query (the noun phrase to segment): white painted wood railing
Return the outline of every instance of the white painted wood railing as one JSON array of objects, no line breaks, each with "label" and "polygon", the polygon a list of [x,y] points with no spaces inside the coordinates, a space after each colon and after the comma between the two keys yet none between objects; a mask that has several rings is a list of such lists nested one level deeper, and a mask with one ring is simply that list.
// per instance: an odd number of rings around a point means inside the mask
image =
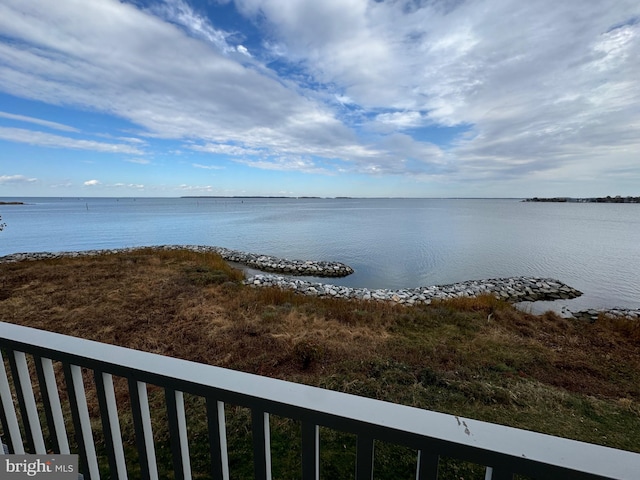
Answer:
[{"label": "white painted wood railing", "polygon": [[[206,403],[212,478],[230,479],[225,420],[225,404],[237,405],[251,409],[254,472],[257,479],[271,479],[270,414],[298,420],[301,425],[301,479],[318,479],[321,475],[319,426],[355,434],[357,438],[355,472],[356,479],[374,479],[374,444],[379,440],[416,449],[416,479],[438,479],[439,458],[451,457],[486,466],[485,479],[511,479],[516,474],[543,479],[559,478],[586,479],[601,478],[640,479],[640,454],[623,451],[468,419],[234,371],[0,322],[0,346],[2,353],[0,373],[0,414],[2,439],[11,453],[46,453],[46,444],[55,453],[70,453],[70,437],[80,456],[81,470],[86,479],[100,479],[99,464],[108,465],[108,478],[126,479],[130,478],[121,433],[120,416],[114,392],[114,377],[127,378],[139,468],[134,475],[147,479],[158,479],[158,472],[147,386],[156,385],[164,390],[174,472],[178,479],[192,478],[187,425],[188,412],[185,408],[184,394],[202,396]],[[100,413],[90,415],[85,390],[87,382],[94,382]],[[93,429],[101,424],[105,445],[103,459],[97,456]],[[54,365],[61,365],[66,392],[62,404]],[[65,411],[71,418],[72,438],[65,425]],[[45,438],[43,425],[50,436]]]}]

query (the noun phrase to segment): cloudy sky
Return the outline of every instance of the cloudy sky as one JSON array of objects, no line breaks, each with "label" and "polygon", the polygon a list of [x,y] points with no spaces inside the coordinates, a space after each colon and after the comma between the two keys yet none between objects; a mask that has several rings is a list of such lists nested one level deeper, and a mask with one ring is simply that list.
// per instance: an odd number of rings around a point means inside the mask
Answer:
[{"label": "cloudy sky", "polygon": [[169,0],[0,0],[0,196],[146,196],[229,195],[478,197],[640,195],[640,4],[635,0]]}]

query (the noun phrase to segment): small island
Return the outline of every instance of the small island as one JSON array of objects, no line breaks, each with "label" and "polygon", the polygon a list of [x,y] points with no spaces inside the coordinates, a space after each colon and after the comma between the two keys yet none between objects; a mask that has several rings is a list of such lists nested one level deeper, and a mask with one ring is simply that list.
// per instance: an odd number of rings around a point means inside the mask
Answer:
[{"label": "small island", "polygon": [[0,201],[0,205],[24,205],[24,202],[12,201],[6,202],[8,201]]},{"label": "small island", "polygon": [[522,201],[526,202],[548,202],[569,203],[567,202],[576,203],[640,203],[640,197],[635,197],[629,196],[623,197],[619,195],[614,197],[609,196],[605,197],[578,198],[564,197],[539,198],[537,197],[529,198]]}]

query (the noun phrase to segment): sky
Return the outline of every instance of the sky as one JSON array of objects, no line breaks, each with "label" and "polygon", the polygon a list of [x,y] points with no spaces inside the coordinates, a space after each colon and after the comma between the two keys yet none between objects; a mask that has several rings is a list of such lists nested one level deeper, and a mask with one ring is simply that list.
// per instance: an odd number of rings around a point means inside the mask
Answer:
[{"label": "sky", "polygon": [[0,197],[33,196],[173,197],[191,195],[241,196],[496,197],[640,195],[640,4],[635,0],[123,0],[0,0]]}]

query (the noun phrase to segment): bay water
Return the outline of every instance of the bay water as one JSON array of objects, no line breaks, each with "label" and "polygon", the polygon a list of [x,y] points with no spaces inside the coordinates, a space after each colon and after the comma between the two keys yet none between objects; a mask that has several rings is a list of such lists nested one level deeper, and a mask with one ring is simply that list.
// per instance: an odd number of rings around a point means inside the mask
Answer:
[{"label": "bay water", "polygon": [[514,199],[394,199],[246,198],[0,198],[0,201],[22,201],[25,205],[0,205],[0,215],[7,226],[0,234],[0,256],[18,252],[67,251],[173,244],[221,246],[232,249],[293,259],[342,261],[355,269],[354,275],[340,279],[311,279],[324,282],[357,287],[394,289],[453,283],[460,281],[525,275],[556,278],[585,293],[580,298],[553,302],[536,302],[529,307],[534,311],[566,307],[575,311],[590,308],[640,308],[640,205],[629,204],[557,203],[532,203]]}]

